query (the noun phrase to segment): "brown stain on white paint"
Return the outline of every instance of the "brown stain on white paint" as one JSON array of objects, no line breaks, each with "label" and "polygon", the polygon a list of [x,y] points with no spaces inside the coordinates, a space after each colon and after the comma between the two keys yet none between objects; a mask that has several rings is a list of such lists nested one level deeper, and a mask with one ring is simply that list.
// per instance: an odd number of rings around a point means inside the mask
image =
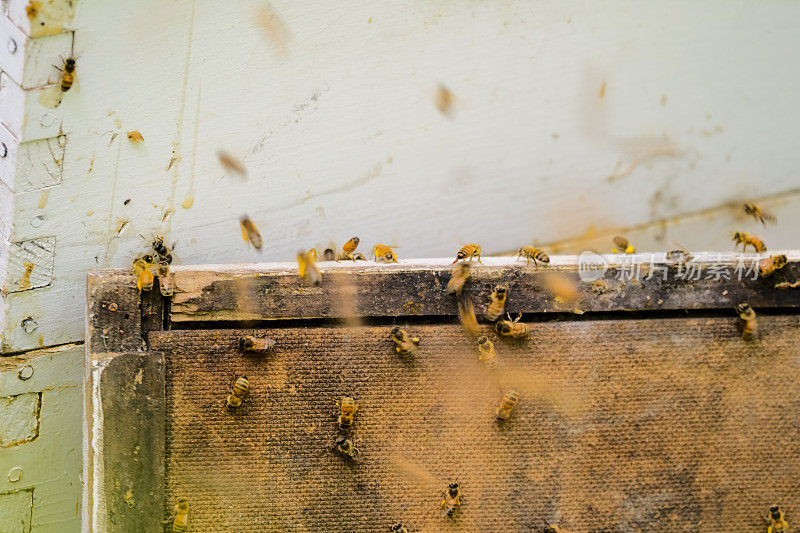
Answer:
[{"label": "brown stain on white paint", "polygon": [[25,269],[19,283],[19,291],[31,289],[31,275],[35,266],[35,264],[29,261],[25,261],[24,264]]},{"label": "brown stain on white paint", "polygon": [[48,188],[41,191],[37,206],[39,209],[43,209],[46,205],[48,201],[50,192],[50,188]]}]

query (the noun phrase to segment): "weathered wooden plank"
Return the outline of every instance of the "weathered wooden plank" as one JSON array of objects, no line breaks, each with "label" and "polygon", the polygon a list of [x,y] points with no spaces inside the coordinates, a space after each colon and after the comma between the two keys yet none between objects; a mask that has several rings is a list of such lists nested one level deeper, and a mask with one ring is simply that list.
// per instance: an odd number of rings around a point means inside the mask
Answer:
[{"label": "weathered wooden plank", "polygon": [[[483,265],[476,264],[467,291],[480,314],[487,303],[493,286],[501,282],[510,288],[506,309],[515,313],[698,309],[732,308],[745,300],[755,307],[800,307],[800,292],[773,290],[777,281],[800,279],[800,265],[795,261],[769,278],[753,279],[753,267],[758,258],[755,254],[698,254],[692,270],[666,266],[663,254],[639,254],[635,256],[595,256],[597,260],[606,262],[598,280],[580,281],[581,267],[586,279],[595,275],[574,256],[553,256],[549,265],[535,268],[509,258],[486,258]],[[307,286],[298,279],[295,266],[290,264],[256,265],[249,269],[225,268],[207,271],[189,267],[175,268],[176,293],[169,308],[172,322],[262,320],[296,318],[335,318],[360,316],[453,315],[457,313],[455,298],[444,291],[453,268],[442,259],[422,263],[404,262],[396,265],[320,263],[323,280],[319,287]],[[574,300],[556,299],[556,294],[547,289],[548,281],[554,274],[566,276],[576,288],[577,296]]]},{"label": "weathered wooden plank", "polygon": [[[55,137],[22,143],[19,145],[14,189],[16,193],[30,192],[58,185],[62,182],[63,160],[67,139],[66,134]],[[37,204],[42,204],[41,209],[47,204],[46,200]]]},{"label": "weathered wooden plank", "polygon": [[34,240],[12,243],[10,247],[10,254],[5,288],[9,292],[17,292],[44,287],[51,284],[53,279],[53,267],[56,245],[56,237],[46,237]]},{"label": "weathered wooden plank", "polygon": [[141,325],[140,296],[133,277],[119,272],[100,274],[92,271],[87,277],[87,331],[86,335],[89,354],[97,354],[109,352],[137,351],[144,350]]},{"label": "weathered wooden plank", "polygon": [[[418,356],[408,362],[397,355],[389,338],[391,326],[274,328],[270,329],[169,331],[149,334],[150,345],[165,352],[167,371],[167,492],[164,513],[179,495],[190,498],[194,528],[204,531],[378,531],[401,519],[411,531],[540,531],[546,521],[572,531],[696,531],[699,522],[712,531],[758,531],[767,508],[776,503],[793,513],[800,507],[800,440],[791,438],[800,422],[799,316],[760,317],[761,338],[750,343],[741,340],[736,317],[546,322],[531,323],[531,338],[521,342],[503,342],[485,325],[482,330],[494,341],[499,367],[493,376],[477,358],[478,350],[456,324],[399,324],[421,339]],[[360,404],[350,436],[361,453],[362,463],[353,465],[332,450],[337,434],[335,402],[348,394]],[[265,359],[243,356],[236,344],[244,333],[276,339],[275,351]],[[453,522],[440,515],[441,490],[458,478],[465,503]],[[248,376],[251,390],[239,410],[226,410],[225,398],[236,375]],[[501,394],[513,387],[520,395],[515,414],[502,426],[493,420]]]}]

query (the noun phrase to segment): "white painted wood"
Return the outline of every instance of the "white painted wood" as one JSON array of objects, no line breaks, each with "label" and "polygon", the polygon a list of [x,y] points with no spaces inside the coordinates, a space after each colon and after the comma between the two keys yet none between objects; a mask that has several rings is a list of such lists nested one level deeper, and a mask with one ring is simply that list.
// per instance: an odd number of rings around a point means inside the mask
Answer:
[{"label": "white painted wood", "polygon": [[0,183],[5,184],[7,188],[13,190],[17,156],[19,143],[9,130],[0,124]]},{"label": "white painted wood", "polygon": [[19,28],[7,17],[0,17],[0,69],[20,86],[22,83],[24,66],[25,64],[25,49],[28,39],[27,35]]},{"label": "white painted wood", "polygon": [[34,289],[50,285],[53,281],[53,263],[56,246],[56,237],[49,237],[15,243],[11,244],[6,283],[6,290],[11,293]]},{"label": "white painted wood", "polygon": [[21,143],[19,147],[19,153],[17,160],[15,192],[19,193],[35,191],[61,184],[63,160],[67,139],[65,135],[56,137]]},{"label": "white painted wood", "polygon": [[[6,0],[7,11],[6,15],[25,33],[33,37],[38,37],[54,34],[73,29],[72,20],[78,0]],[[28,13],[28,8],[33,8],[32,17]]]},{"label": "white painted wood", "polygon": [[22,138],[22,126],[24,119],[25,93],[20,86],[10,79],[6,73],[0,71],[0,121],[5,128],[17,139]]},{"label": "white painted wood", "polygon": [[65,32],[39,38],[32,39],[28,42],[25,59],[25,68],[22,80],[22,89],[27,89],[57,84],[62,74],[56,67],[63,68],[64,59],[71,56],[73,37],[73,32]]},{"label": "white painted wood", "polygon": [[[9,295],[8,351],[47,343],[82,339],[84,271],[95,266],[125,267],[146,245],[139,235],[165,234],[185,264],[292,260],[296,251],[359,235],[365,249],[378,242],[398,245],[401,257],[450,256],[463,242],[480,242],[487,254],[503,253],[536,241],[572,253],[587,235],[607,236],[635,230],[639,249],[667,249],[672,238],[693,249],[732,250],[729,233],[760,228],[717,207],[749,198],[775,198],[796,188],[800,154],[796,148],[800,103],[789,88],[800,85],[800,4],[775,0],[734,6],[722,0],[671,3],[527,1],[454,3],[349,1],[342,3],[272,1],[270,5],[281,29],[269,32],[259,24],[264,2],[141,1],[134,10],[122,1],[80,0],[74,26],[79,82],[55,110],[26,106],[25,139],[53,137],[60,125],[68,137],[61,184],[53,188],[43,209],[39,192],[17,194],[13,241],[57,236],[53,286]],[[779,214],[780,224],[763,232],[771,247],[796,248],[797,202],[793,198]],[[239,240],[238,217],[245,212],[260,226],[265,248],[260,254]],[[249,171],[247,180],[227,175],[216,159],[220,148],[242,157]],[[446,84],[457,97],[452,112],[443,116],[433,103],[437,85]],[[40,332],[25,335],[16,324],[33,314],[42,318]],[[45,110],[56,113],[57,123],[46,128],[35,125]],[[145,142],[135,145],[124,137],[127,130],[141,130]]]}]

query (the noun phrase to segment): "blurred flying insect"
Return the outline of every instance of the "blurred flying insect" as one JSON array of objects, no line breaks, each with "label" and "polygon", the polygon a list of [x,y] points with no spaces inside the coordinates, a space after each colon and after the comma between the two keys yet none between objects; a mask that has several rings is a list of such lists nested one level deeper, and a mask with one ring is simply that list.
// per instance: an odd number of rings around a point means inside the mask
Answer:
[{"label": "blurred flying insect", "polygon": [[562,273],[551,273],[543,279],[544,287],[555,297],[554,299],[560,303],[567,303],[576,300],[579,295],[578,285],[574,279]]},{"label": "blurred flying insect", "polygon": [[761,222],[763,226],[768,222],[773,223],[773,224],[777,222],[775,215],[768,211],[762,210],[759,206],[755,204],[746,203],[742,205],[746,214],[752,216],[755,220]]},{"label": "blurred flying insect", "polygon": [[752,246],[756,252],[763,252],[767,250],[766,246],[759,236],[749,234],[745,232],[735,232],[732,239],[735,243],[735,250],[740,243],[743,245],[743,251],[746,252],[747,246]]},{"label": "blurred flying insect", "polygon": [[784,518],[784,514],[778,506],[774,506],[769,509],[769,514],[767,518],[769,525],[767,533],[789,533],[789,525]]},{"label": "blurred flying insect", "polygon": [[464,287],[471,275],[470,263],[460,263],[452,269],[451,277],[448,282],[446,291],[449,293],[455,293],[458,297],[462,292]]},{"label": "blurred flying insect", "polygon": [[177,533],[184,533],[188,531],[189,515],[189,511],[190,509],[188,499],[184,497],[177,497],[175,505],[173,509],[173,514],[166,520],[162,522],[165,526],[171,524],[170,532]]},{"label": "blurred flying insect", "polygon": [[787,256],[782,254],[780,255],[773,255],[761,260],[759,263],[759,275],[762,277],[768,277],[778,270],[784,267],[788,262]]},{"label": "blurred flying insect", "polygon": [[392,248],[384,244],[378,244],[373,247],[372,254],[376,262],[383,262],[390,263],[388,262],[398,263],[398,257],[396,253],[392,249]]},{"label": "blurred flying insect", "polygon": [[311,260],[315,261],[315,262],[319,260],[316,248],[310,248],[306,253],[306,254]]},{"label": "blurred flying insect", "polygon": [[392,330],[390,335],[396,346],[395,347],[398,354],[405,356],[414,356],[417,352],[417,347],[420,342],[419,337],[410,337],[406,331],[398,327],[394,327]]},{"label": "blurred flying insect", "polygon": [[456,481],[455,483],[449,483],[447,490],[442,491],[444,498],[441,503],[440,507],[444,510],[444,514],[451,517],[456,509],[457,510],[461,505],[461,493],[459,485]]},{"label": "blurred flying insect", "polygon": [[238,342],[239,349],[247,353],[259,355],[264,355],[270,353],[274,350],[276,344],[276,340],[269,338],[259,338],[247,335],[249,336],[241,336]]},{"label": "blurred flying insect", "polygon": [[521,313],[512,321],[510,314],[507,313],[508,320],[501,320],[496,323],[495,329],[498,335],[520,339],[527,338],[530,332],[530,328],[526,323],[521,323],[522,313]]},{"label": "blurred flying insect", "polygon": [[173,262],[172,252],[174,248],[175,244],[168,246],[164,243],[164,237],[160,236],[155,236],[152,245],[151,245],[155,254],[158,263],[164,263],[168,265]]},{"label": "blurred flying insect", "polygon": [[755,338],[757,331],[757,322],[756,313],[748,303],[742,303],[737,306],[736,310],[743,323],[742,330],[742,338],[745,340],[752,340]]},{"label": "blurred flying insect", "polygon": [[496,411],[497,418],[503,420],[510,418],[512,412],[518,401],[518,393],[514,390],[509,390],[503,397],[499,406]]},{"label": "blurred flying insect", "polygon": [[336,252],[334,248],[332,247],[328,247],[330,248],[326,248],[323,252],[323,260],[326,261],[334,261],[336,258]]},{"label": "blurred flying insect", "polygon": [[630,254],[635,253],[635,249],[630,243],[627,238],[620,236],[616,236],[612,239],[616,247],[611,249],[613,254],[621,253]]},{"label": "blurred flying insect", "polygon": [[485,316],[488,321],[494,322],[501,318],[503,314],[508,293],[508,288],[504,285],[496,285],[494,288],[490,296],[490,301]]},{"label": "blurred flying insect", "polygon": [[459,318],[463,328],[467,334],[473,337],[477,337],[480,332],[480,329],[477,321],[472,302],[466,295],[462,295],[458,300],[458,304]]},{"label": "blurred flying insect", "polygon": [[358,409],[358,405],[352,397],[343,397],[341,401],[336,403],[340,413],[338,417],[338,424],[340,429],[345,430],[349,430],[353,424],[355,415]]},{"label": "blurred flying insect", "polygon": [[297,252],[297,259],[299,271],[299,277],[305,282],[316,286],[320,284],[322,280],[322,276],[321,273],[316,265],[315,260],[311,257],[310,252],[302,253],[304,252]]},{"label": "blurred flying insect", "polygon": [[452,110],[456,98],[453,92],[443,84],[440,84],[437,88],[434,97],[434,102],[438,110],[444,115],[448,115]]},{"label": "blurred flying insect", "polygon": [[235,173],[242,177],[247,177],[247,171],[246,167],[242,161],[225,150],[218,150],[217,155],[220,163],[227,172]]},{"label": "blurred flying insect", "polygon": [[360,462],[360,454],[359,450],[355,447],[351,439],[347,438],[343,436],[339,436],[334,443],[336,448],[339,452],[357,462]]},{"label": "blurred flying insect", "polygon": [[481,261],[481,248],[478,244],[472,243],[466,245],[459,249],[456,259],[451,263],[454,264],[460,260],[469,259],[470,263],[474,257],[477,257],[479,264]]},{"label": "blurred flying insect", "polygon": [[479,358],[490,370],[496,369],[498,365],[497,358],[493,343],[486,336],[482,336],[477,341],[477,345],[480,351]]},{"label": "blurred flying insect", "polygon": [[535,266],[539,266],[537,262],[548,263],[550,262],[550,258],[542,249],[536,248],[532,246],[524,246],[519,249],[516,257],[518,260],[521,256],[525,258],[528,265],[532,260]]},{"label": "blurred flying insect", "polygon": [[145,254],[134,259],[132,269],[133,273],[137,278],[137,288],[139,292],[152,290],[155,281],[154,270],[156,267],[153,256],[149,254]]},{"label": "blurred flying insect", "polygon": [[666,263],[672,266],[682,266],[694,259],[694,256],[685,248],[679,244],[672,241],[678,248],[667,252],[665,255]]},{"label": "blurred flying insect", "polygon": [[401,522],[397,524],[393,525],[389,530],[395,533],[408,533],[408,531]]},{"label": "blurred flying insect", "polygon": [[259,251],[262,249],[263,243],[261,235],[258,229],[252,220],[247,215],[243,215],[240,219],[240,224],[242,232],[243,240],[249,244],[251,244]]},{"label": "blurred flying insect", "polygon": [[242,376],[237,378],[232,387],[231,393],[229,395],[227,401],[227,406],[230,408],[238,408],[242,403],[249,390],[249,382],[246,376]]}]

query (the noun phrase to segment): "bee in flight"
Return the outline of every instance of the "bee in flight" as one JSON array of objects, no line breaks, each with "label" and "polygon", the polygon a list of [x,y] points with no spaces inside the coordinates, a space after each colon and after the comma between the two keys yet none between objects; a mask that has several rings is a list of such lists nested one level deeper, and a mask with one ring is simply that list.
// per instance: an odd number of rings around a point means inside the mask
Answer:
[{"label": "bee in flight", "polygon": [[225,150],[218,150],[217,155],[220,163],[225,170],[239,175],[242,177],[247,177],[247,169],[243,162]]},{"label": "bee in flight", "polygon": [[166,520],[162,522],[165,526],[171,524],[171,531],[174,533],[183,533],[188,531],[189,515],[189,506],[188,499],[184,497],[177,497],[175,505],[173,509],[173,514]]},{"label": "bee in flight", "polygon": [[255,249],[261,251],[263,244],[262,238],[258,229],[252,220],[247,215],[243,215],[240,219],[240,223],[243,239],[246,242],[253,245]]},{"label": "bee in flight", "polygon": [[395,533],[408,533],[408,530],[404,526],[402,523],[398,523],[390,528],[391,531]]},{"label": "bee in flight", "polygon": [[747,246],[752,246],[756,252],[763,252],[767,250],[765,243],[758,236],[749,234],[745,232],[735,232],[732,239],[735,243],[735,250],[740,243],[743,245],[743,251],[746,252]]},{"label": "bee in flight", "polygon": [[636,252],[635,248],[630,244],[627,238],[620,236],[616,236],[612,239],[616,247],[612,249],[612,253],[616,254],[621,252],[627,254],[632,254]]},{"label": "bee in flight", "polygon": [[357,403],[355,401],[352,397],[343,397],[341,402],[337,402],[340,412],[338,419],[339,428],[343,430],[349,430],[352,426],[354,421],[354,417],[358,409]]},{"label": "bee in flight", "polygon": [[355,447],[351,439],[349,439],[343,436],[339,436],[334,443],[337,450],[341,453],[349,457],[356,462],[360,462],[360,454],[359,450]]},{"label": "bee in flight", "polygon": [[776,271],[784,267],[788,262],[787,256],[782,254],[780,255],[776,255],[763,259],[759,263],[759,275],[762,277],[769,277]]},{"label": "bee in flight", "polygon": [[242,376],[237,378],[227,399],[227,406],[230,408],[238,408],[242,403],[249,390],[249,382],[246,376]]},{"label": "bee in flight", "polygon": [[501,320],[496,323],[495,330],[501,336],[512,337],[516,339],[522,339],[528,337],[531,328],[525,323],[521,323],[522,313],[520,313],[512,322],[510,314],[507,313],[507,320]]},{"label": "bee in flight", "polygon": [[447,516],[452,516],[455,510],[461,506],[461,494],[458,482],[449,484],[447,490],[443,491],[444,498],[441,503],[441,507]]},{"label": "bee in flight", "polygon": [[518,249],[517,259],[523,257],[527,260],[526,265],[533,261],[535,266],[539,266],[537,262],[548,263],[550,262],[550,258],[542,249],[536,248],[532,246],[525,246]]},{"label": "bee in flight", "polygon": [[417,337],[410,337],[406,331],[398,327],[394,327],[391,332],[391,338],[395,344],[397,353],[404,356],[412,356],[416,354],[418,345],[421,340]]},{"label": "bee in flight", "polygon": [[362,253],[356,253],[355,251],[358,246],[360,242],[359,237],[355,236],[350,239],[343,245],[342,252],[336,256],[336,261],[345,260],[366,260]]},{"label": "bee in flight", "polygon": [[749,304],[745,303],[742,303],[737,306],[736,310],[740,318],[743,322],[742,333],[742,338],[745,340],[750,340],[754,339],[757,331],[757,323],[756,314]]},{"label": "bee in flight", "polygon": [[770,524],[766,533],[789,533],[789,525],[784,518],[784,515],[778,506],[774,506],[769,509],[769,515],[766,522]]},{"label": "bee in flight", "polygon": [[240,337],[238,344],[240,350],[251,354],[264,355],[272,352],[276,344],[276,340],[269,338],[258,338],[249,335]]},{"label": "bee in flight", "polygon": [[770,212],[763,210],[758,206],[754,204],[745,203],[743,206],[746,214],[752,216],[755,220],[761,222],[764,226],[767,222],[774,223],[778,222],[775,215]]},{"label": "bee in flight", "polygon": [[[298,270],[299,276],[303,281],[313,285],[319,285],[322,280],[322,276],[314,260],[311,256],[311,251],[305,253],[301,252],[297,253]],[[313,256],[316,256],[316,252],[312,249],[315,252]]]},{"label": "bee in flight", "polygon": [[398,258],[397,254],[393,251],[391,247],[383,244],[378,244],[373,247],[372,254],[376,262],[384,262],[388,263],[391,262],[396,263],[398,262]]},{"label": "bee in flight", "polygon": [[502,317],[505,307],[506,300],[508,293],[508,288],[504,285],[496,285],[494,288],[490,296],[490,302],[485,315],[487,320],[493,322]]},{"label": "bee in flight", "polygon": [[455,293],[458,297],[462,292],[464,287],[471,275],[471,272],[469,263],[460,263],[454,267],[453,267],[450,279],[447,286],[447,293]]},{"label": "bee in flight", "polygon": [[161,236],[156,236],[152,244],[152,248],[159,263],[165,263],[168,265],[172,263],[173,257],[171,253],[174,248],[174,243],[172,247],[171,247],[164,244],[164,238]]},{"label": "bee in flight", "polygon": [[667,252],[665,255],[666,263],[672,266],[684,265],[694,259],[694,256],[685,248],[677,243],[673,243],[678,246],[678,248]]},{"label": "bee in flight", "polygon": [[487,336],[482,336],[476,341],[480,352],[479,359],[491,370],[497,369],[498,364],[497,359],[493,343],[489,340]]},{"label": "bee in flight", "polygon": [[316,248],[310,248],[306,253],[306,254],[311,260],[315,261],[315,262],[319,260]]},{"label": "bee in flight", "polygon": [[466,333],[474,338],[481,332],[477,321],[472,302],[467,295],[463,295],[458,300],[458,309],[460,321]]},{"label": "bee in flight", "polygon": [[481,248],[478,244],[472,243],[464,246],[457,252],[457,256],[453,263],[454,264],[460,260],[469,259],[470,263],[474,257],[477,258],[479,263],[481,262]]},{"label": "bee in flight", "polygon": [[503,420],[510,418],[512,412],[518,401],[518,393],[513,390],[509,390],[504,396],[499,406],[496,411],[497,418]]},{"label": "bee in flight", "polygon": [[546,276],[543,281],[545,288],[554,295],[554,299],[560,303],[567,303],[576,300],[579,296],[579,289],[577,284],[573,278],[561,273],[553,272]]}]

